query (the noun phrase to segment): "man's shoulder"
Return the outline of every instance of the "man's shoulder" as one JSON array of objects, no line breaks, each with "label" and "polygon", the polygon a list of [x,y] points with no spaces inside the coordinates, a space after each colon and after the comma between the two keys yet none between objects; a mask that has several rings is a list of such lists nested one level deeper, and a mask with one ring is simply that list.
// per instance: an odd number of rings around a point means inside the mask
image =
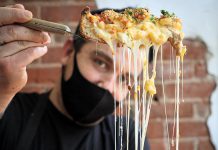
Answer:
[{"label": "man's shoulder", "polygon": [[42,94],[36,93],[27,93],[19,92],[21,93],[17,93],[14,97],[12,101],[13,104],[13,102],[16,103],[22,103],[31,107],[32,105],[36,105],[35,104],[39,98],[39,96]]},{"label": "man's shoulder", "polygon": [[40,95],[41,94],[33,93],[17,93],[12,100],[9,105],[6,109],[0,121],[0,139],[5,139],[0,142],[0,150],[2,146],[9,141],[12,143],[16,143],[16,142],[19,138],[21,132],[24,128],[30,116],[32,111],[33,111],[36,104]]},{"label": "man's shoulder", "polygon": [[10,104],[9,104],[8,108],[10,109],[10,107],[14,107],[14,109],[17,109],[21,111],[22,112],[28,112],[33,110],[39,98],[40,94],[36,93],[17,93],[14,97]]},{"label": "man's shoulder", "polygon": [[40,98],[40,95],[42,94],[34,93],[17,93],[13,98],[8,106],[5,111],[2,118],[3,120],[6,117],[11,117],[24,118],[28,116],[34,109],[36,105]]}]

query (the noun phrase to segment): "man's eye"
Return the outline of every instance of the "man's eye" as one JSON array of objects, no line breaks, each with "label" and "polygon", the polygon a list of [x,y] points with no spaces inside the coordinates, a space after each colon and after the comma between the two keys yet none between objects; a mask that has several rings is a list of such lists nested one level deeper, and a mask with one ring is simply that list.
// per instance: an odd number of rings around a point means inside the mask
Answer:
[{"label": "man's eye", "polygon": [[123,84],[127,84],[128,82],[128,77],[127,79],[126,75],[121,75],[120,79]]},{"label": "man's eye", "polygon": [[98,59],[95,59],[95,63],[100,67],[102,68],[106,68],[106,63]]}]

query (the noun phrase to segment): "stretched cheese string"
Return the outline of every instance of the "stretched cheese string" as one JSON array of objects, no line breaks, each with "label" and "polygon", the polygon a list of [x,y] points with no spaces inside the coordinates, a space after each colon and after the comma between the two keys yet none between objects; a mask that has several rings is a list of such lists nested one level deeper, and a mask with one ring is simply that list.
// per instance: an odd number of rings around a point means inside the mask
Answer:
[{"label": "stretched cheese string", "polygon": [[[115,132],[114,130],[115,134],[115,150],[117,149],[117,124],[116,126],[117,118],[116,104],[116,100],[114,98],[114,109],[115,113],[114,111],[115,114],[114,119],[115,125],[114,123],[115,127]],[[116,55],[113,55],[113,61],[114,67],[113,65],[114,71],[114,95],[116,95]],[[116,51],[115,45],[114,47],[115,51]]]},{"label": "stretched cheese string", "polygon": [[[175,96],[174,109],[174,113],[173,126],[172,139],[171,144],[173,148],[175,145],[175,132],[176,128],[175,130],[176,124],[176,113],[177,109],[176,98],[176,86],[175,89]],[[175,82],[176,82],[176,81],[175,80]]]},{"label": "stretched cheese string", "polygon": [[181,62],[182,67],[181,71],[182,75],[182,90],[181,88],[182,92],[181,90],[182,99],[181,97],[182,101],[183,103],[184,101],[184,91],[183,84],[184,86],[183,81],[183,76],[184,78],[183,74],[184,75],[183,65],[184,67],[183,59]]},{"label": "stretched cheese string", "polygon": [[174,138],[175,134],[175,130],[176,122],[176,118],[177,104],[176,102],[177,94],[176,90],[177,92],[176,87],[176,83],[177,83],[175,79],[175,90],[174,88],[175,92],[174,90],[175,95],[174,100],[174,113],[173,126],[172,139],[171,144],[173,148],[175,145],[175,136]]},{"label": "stretched cheese string", "polygon": [[144,150],[144,143],[147,132],[147,130],[150,114],[151,106],[153,98],[153,96],[151,95],[149,95],[148,101],[146,109],[146,110],[145,124],[143,124],[143,132],[141,142],[142,143],[141,150]]},{"label": "stretched cheese string", "polygon": [[[182,89],[181,93],[182,97],[181,98],[183,103],[184,101],[184,97],[183,93],[184,95],[184,91],[183,84],[184,86],[183,82],[183,79],[184,75],[183,77],[184,73],[183,67],[184,65],[184,55],[185,55],[187,50],[186,47],[187,46],[182,46],[182,48],[180,50],[180,59],[182,67]],[[182,45],[182,42],[180,42],[180,45]]]},{"label": "stretched cheese string", "polygon": [[[174,75],[176,73],[175,69],[176,71],[175,66],[175,61],[174,57],[173,57],[172,58],[173,64],[172,62],[173,66],[173,71]],[[171,47],[172,55],[173,56],[174,56],[174,49],[175,48]]]},{"label": "stretched cheese string", "polygon": [[138,132],[139,120],[138,105],[138,97],[137,88],[138,90],[137,86],[138,88],[137,72],[137,64],[138,54],[138,50],[139,46],[135,46],[133,50],[133,54],[134,68],[134,104],[135,108],[134,106],[135,110],[135,150],[139,149],[138,148]]},{"label": "stretched cheese string", "polygon": [[[122,109],[121,111],[122,107],[122,100],[119,105],[119,115],[118,113],[119,117],[119,130],[120,144],[120,149],[122,149],[122,129],[121,118],[122,116],[121,115],[122,111],[121,113]],[[118,68],[119,72],[118,75],[119,73],[119,79],[118,77],[119,81],[119,94],[118,92],[119,96],[120,97],[121,97],[122,91],[122,83],[120,75],[121,74],[121,70],[122,60],[121,61],[122,57],[123,56],[119,55],[120,59],[119,57],[120,62],[119,65],[119,70]]]},{"label": "stretched cheese string", "polygon": [[173,58],[172,53],[172,47],[170,47],[170,72],[169,79],[171,79],[172,71],[172,56]]},{"label": "stretched cheese string", "polygon": [[[121,91],[120,93],[122,94],[121,97],[125,97],[123,90],[125,91],[126,86],[125,85],[122,77],[123,73],[123,70],[125,70],[125,54],[126,50],[124,46],[121,51],[122,51],[122,55],[119,56],[121,56],[120,63],[121,61],[120,66],[120,70],[119,74],[121,75],[120,77]],[[120,104],[121,102],[120,115],[121,113],[120,118],[120,137],[121,145],[121,149],[123,149],[123,129],[124,131],[123,124],[124,126],[123,121],[124,107],[123,108],[124,104],[124,100],[121,100]]]},{"label": "stretched cheese string", "polygon": [[[139,74],[138,83],[138,89],[137,87],[138,93],[138,98],[139,104],[138,102],[139,113],[138,111],[139,115],[139,121],[140,119],[139,126],[139,136],[141,139],[142,135],[142,124],[141,119],[142,121],[142,114],[143,116],[142,111],[143,111],[142,108],[143,102],[143,98],[141,90],[141,85],[143,84],[141,84],[143,80],[141,79],[144,78],[140,75]],[[139,52],[139,68],[142,68],[143,60],[144,57],[143,52],[144,49],[141,49],[140,47]]]},{"label": "stretched cheese string", "polygon": [[177,107],[176,107],[177,109],[176,114],[177,112],[176,117],[176,150],[180,149],[179,148],[179,103],[180,105],[179,96],[179,85],[180,79],[179,81],[180,71],[180,56],[176,56],[176,103]]},{"label": "stretched cheese string", "polygon": [[[121,71],[122,59],[122,55],[119,55],[119,61],[120,61],[118,69],[118,73],[119,77],[118,76],[119,83],[118,81],[119,85],[118,83],[119,90],[118,97],[121,97],[122,95],[121,96],[122,92],[122,83],[121,78],[120,74],[121,76]],[[122,143],[121,128],[122,128],[121,125],[121,112],[122,114],[121,109],[122,105],[122,101],[120,101],[119,108],[119,115],[118,113],[119,117],[119,135],[121,143],[120,147],[121,145],[122,147]],[[122,52],[122,49],[121,50]]]},{"label": "stretched cheese string", "polygon": [[[175,98],[174,107],[174,120],[173,118],[174,122],[173,120],[173,126],[172,139],[171,144],[173,148],[175,146],[174,139],[177,138],[173,136],[175,136],[176,120],[177,110],[177,106],[178,106],[176,101],[177,97],[177,88],[176,90],[177,79],[175,79],[175,96],[174,100]],[[175,68],[175,62],[174,57],[173,58],[172,56],[173,64],[173,72],[175,75],[178,73],[177,69],[177,65],[176,66]],[[174,48],[172,47],[171,47],[173,57],[174,56]],[[176,61],[176,65],[177,63]]]},{"label": "stretched cheese string", "polygon": [[[145,89],[144,88],[145,82],[144,84],[145,80],[145,77],[144,79],[145,74],[145,70],[146,54],[147,49],[145,48],[140,48],[140,63],[139,67],[142,68],[142,76],[140,75],[139,83],[140,87],[139,91],[140,103],[139,107],[140,121],[141,119],[140,126],[140,138],[142,138],[142,132],[143,134],[142,127],[144,118],[145,110],[143,107],[144,107],[145,103],[145,98],[144,96],[145,90],[143,90],[141,91],[143,92],[141,92],[140,88],[141,90],[141,85],[142,87],[142,89]],[[142,81],[142,84],[141,83]],[[141,148],[141,145],[140,146]]]},{"label": "stretched cheese string", "polygon": [[146,106],[148,103],[146,97],[147,97],[147,93],[145,89],[144,91],[145,87],[145,83],[148,79],[149,74],[148,73],[148,65],[149,55],[149,51],[150,47],[149,46],[146,50],[145,48],[145,55],[143,61],[143,88],[142,103],[142,130],[141,128],[142,132],[141,143],[140,149],[141,147],[141,150],[143,150],[144,146],[144,142],[146,134],[145,133],[145,123],[146,113],[145,113],[147,109],[146,109],[147,107]]},{"label": "stretched cheese string", "polygon": [[[123,84],[124,91],[128,90],[127,89],[127,85],[126,87],[127,82],[126,84],[127,80],[126,82],[126,76],[124,71],[126,70],[125,66],[126,68],[126,56],[125,58],[127,50],[125,46],[123,49],[123,56],[122,54],[123,60],[122,58],[123,62],[122,71],[124,74],[124,78],[125,82],[122,82]],[[125,96],[125,92],[121,92],[123,93],[123,96],[121,96],[125,98],[126,94]],[[123,100],[123,106],[124,106],[124,105],[126,101]],[[123,119],[122,121],[123,125],[124,125]],[[122,109],[126,108],[126,107],[122,107],[124,108]],[[126,121],[125,123],[127,123]],[[123,129],[124,131],[124,128]]]},{"label": "stretched cheese string", "polygon": [[[124,91],[128,91],[127,86],[128,86],[127,83],[128,85],[127,77],[125,72],[126,68],[126,64],[128,63],[128,59],[126,63],[126,52],[128,55],[128,51],[127,47],[124,47],[123,56],[124,60],[123,71],[124,69],[125,78],[124,87]],[[123,101],[125,110],[124,109],[125,112],[124,114],[127,118],[127,106],[126,108],[127,102],[127,95],[124,94],[123,97],[124,97]],[[126,122],[125,123],[127,126],[127,119],[125,119]]]},{"label": "stretched cheese string", "polygon": [[131,68],[131,54],[132,54],[130,49],[128,47],[128,64],[129,62],[128,67],[129,72],[128,79],[128,98],[127,111],[128,109],[127,114],[127,150],[129,150],[129,125],[130,117],[131,103],[131,80],[130,76]]},{"label": "stretched cheese string", "polygon": [[160,51],[161,49],[161,68],[162,68],[161,72],[161,76],[162,80],[161,78],[162,82],[162,90],[164,103],[164,107],[165,119],[166,126],[167,136],[168,143],[167,144],[167,149],[170,150],[170,142],[169,135],[168,120],[166,106],[166,101],[165,90],[164,86],[163,73],[164,68],[163,65],[163,50],[162,45]]},{"label": "stretched cheese string", "polygon": [[[140,110],[141,112],[140,106],[141,108],[141,97],[140,93],[141,95],[140,88],[141,88],[140,85],[141,87],[140,79],[141,81],[140,76],[138,76],[138,85],[137,89],[138,101],[138,118],[139,122],[138,127],[138,136],[140,141],[141,133],[141,121],[140,123],[141,117],[141,116],[140,112],[141,114]],[[139,52],[139,56],[138,60],[142,59],[141,58],[141,54]],[[138,67],[140,67],[141,62],[139,60]]]},{"label": "stretched cheese string", "polygon": [[[157,55],[159,48],[159,46],[155,45],[154,48],[154,53],[153,64],[152,75],[150,79],[149,80],[150,81],[152,82],[149,82],[150,85],[149,86],[148,85],[149,89],[144,89],[149,91],[145,91],[148,92],[149,95],[148,102],[146,110],[146,116],[145,121],[143,125],[143,129],[141,130],[143,130],[141,142],[142,143],[141,146],[141,150],[145,149],[144,148],[144,143],[147,132],[148,123],[150,115],[151,106],[153,97],[153,93],[151,92],[155,92],[156,94],[156,90],[154,86],[154,83],[153,83],[156,76],[156,69],[157,59]],[[146,81],[148,84],[148,81],[147,79]],[[149,76],[148,77],[149,79]]]}]

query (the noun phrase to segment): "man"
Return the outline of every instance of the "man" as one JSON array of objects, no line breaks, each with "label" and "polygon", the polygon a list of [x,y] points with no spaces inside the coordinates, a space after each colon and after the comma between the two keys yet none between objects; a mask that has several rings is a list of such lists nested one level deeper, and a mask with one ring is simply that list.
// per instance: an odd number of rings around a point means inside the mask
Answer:
[{"label": "man", "polygon": [[[114,99],[119,103],[127,94],[127,90],[119,91],[119,85],[118,80],[121,76],[123,80],[122,86],[127,86],[128,83],[127,78],[128,73],[133,74],[133,68],[129,73],[128,66],[124,67],[122,74],[117,71],[117,76],[114,77],[113,61],[111,51],[107,45],[98,43],[97,47],[95,42],[86,41],[78,35],[78,29],[74,37],[73,41],[68,40],[65,44],[63,50],[67,51],[72,50],[62,70],[62,76],[53,89],[49,92],[40,95],[35,93],[30,94],[18,93],[25,85],[27,80],[26,66],[36,59],[44,55],[47,51],[46,45],[50,43],[50,38],[48,33],[33,30],[13,24],[19,22],[26,22],[32,18],[32,14],[23,7],[23,5],[18,4],[0,8],[0,42],[0,111],[2,115],[0,122],[0,150],[7,150],[67,150],[113,150],[115,147],[115,139],[117,139],[117,149],[120,149],[120,142],[119,137],[115,138],[114,129],[115,131],[114,115],[112,115],[114,108]],[[130,138],[129,149],[134,150],[134,129],[133,122],[130,123]],[[117,70],[121,60],[118,57],[123,54],[120,47],[116,52],[117,58],[116,68]],[[126,150],[127,144],[124,139],[122,148]],[[149,149],[146,141],[145,150]],[[115,95],[114,88],[115,86],[117,90]],[[143,68],[139,68],[139,74]],[[72,41],[74,45],[72,48]]]}]

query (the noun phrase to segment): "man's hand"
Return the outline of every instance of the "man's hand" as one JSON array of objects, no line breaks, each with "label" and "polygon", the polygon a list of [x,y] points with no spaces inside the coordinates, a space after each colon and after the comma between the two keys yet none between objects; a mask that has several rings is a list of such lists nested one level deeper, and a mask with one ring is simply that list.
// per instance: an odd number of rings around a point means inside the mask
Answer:
[{"label": "man's hand", "polygon": [[51,42],[50,36],[45,32],[36,31],[31,29],[14,24],[15,23],[21,23],[29,21],[32,17],[32,13],[24,8],[24,6],[20,4],[10,6],[6,7],[0,7],[0,66],[0,112],[3,112],[15,94],[22,89],[25,85],[27,81],[27,77],[26,66],[36,59],[44,55],[47,51],[46,45]]}]

